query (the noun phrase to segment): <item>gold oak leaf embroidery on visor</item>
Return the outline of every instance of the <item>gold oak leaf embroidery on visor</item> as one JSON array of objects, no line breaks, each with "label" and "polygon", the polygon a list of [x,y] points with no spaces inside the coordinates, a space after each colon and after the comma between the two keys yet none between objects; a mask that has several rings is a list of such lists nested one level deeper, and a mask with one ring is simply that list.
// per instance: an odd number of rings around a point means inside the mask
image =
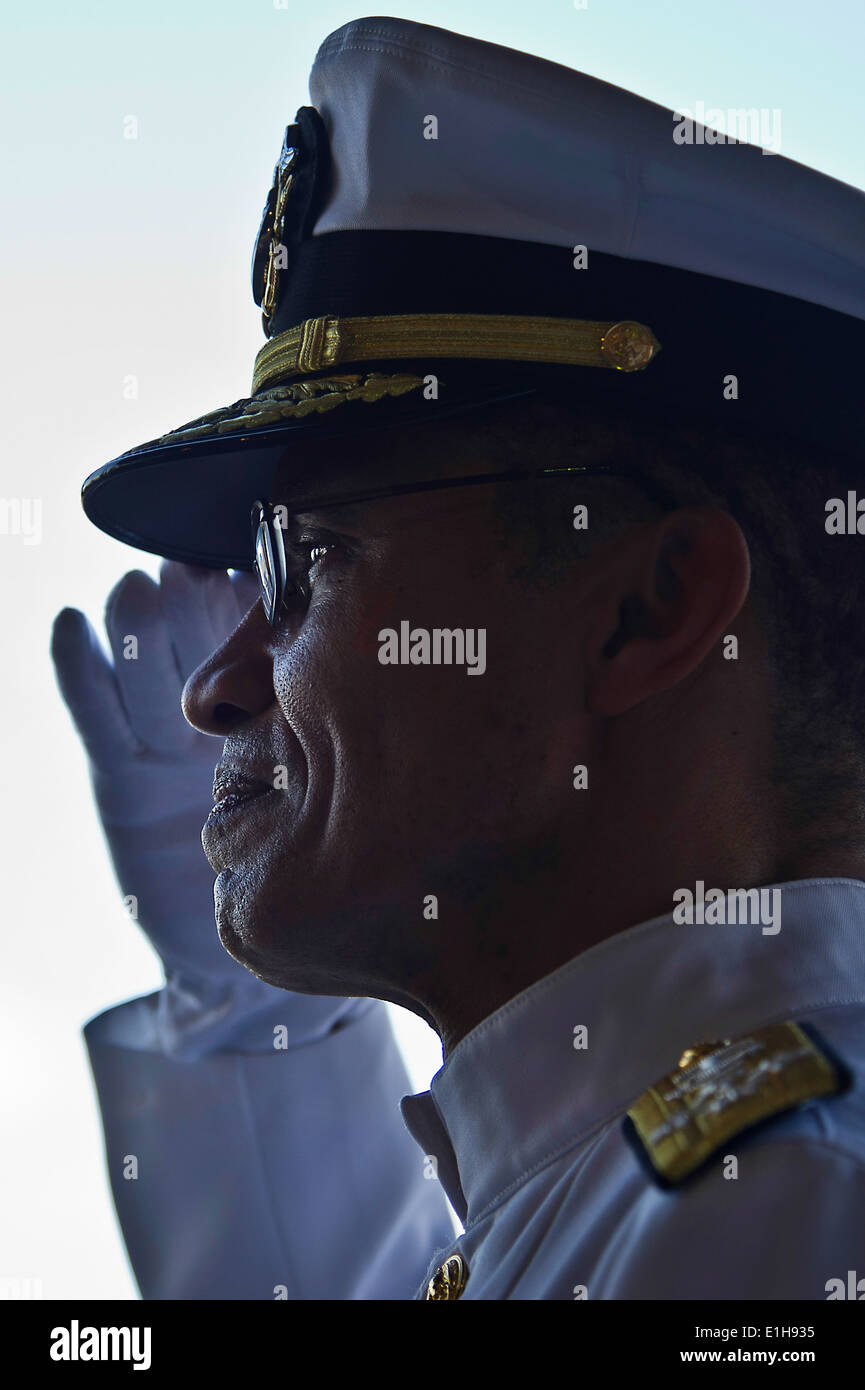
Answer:
[{"label": "gold oak leaf embroidery on visor", "polygon": [[260,428],[290,418],[299,418],[314,412],[324,412],[348,401],[357,400],[373,402],[388,396],[398,396],[423,386],[423,378],[406,374],[368,373],[298,381],[263,389],[253,397],[228,407],[224,407],[197,418],[183,428],[162,436],[153,443],[171,442]]}]

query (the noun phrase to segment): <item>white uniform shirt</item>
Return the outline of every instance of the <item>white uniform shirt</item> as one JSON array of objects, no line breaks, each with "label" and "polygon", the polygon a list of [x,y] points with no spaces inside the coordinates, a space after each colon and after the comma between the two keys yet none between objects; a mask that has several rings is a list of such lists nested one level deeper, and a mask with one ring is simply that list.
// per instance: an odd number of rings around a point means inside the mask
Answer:
[{"label": "white uniform shirt", "polygon": [[[638,925],[590,949],[513,999],[464,1037],[432,1081],[431,1092],[403,1099],[403,1118],[426,1155],[436,1157],[439,1177],[466,1229],[431,1260],[427,1279],[450,1253],[460,1252],[469,1272],[463,1299],[826,1299],[828,1281],[865,1275],[865,883],[828,878],[782,885],[780,931],[765,934],[760,924],[679,925],[669,916]],[[686,1047],[706,1041],[735,1038],[788,1019],[812,1025],[854,1076],[853,1089],[776,1116],[752,1134],[733,1137],[690,1181],[666,1190],[657,1185],[622,1131],[627,1109],[656,1080],[673,1071]],[[586,1027],[585,1048],[575,1048],[575,1028]]]},{"label": "white uniform shirt", "polygon": [[[758,925],[678,925],[670,915],[629,929],[592,948],[510,1001],[461,1040],[425,1094],[406,1096],[408,1078],[382,1003],[319,1000],[274,991],[273,1014],[220,1021],[215,1050],[187,1057],[159,1030],[159,993],[123,1004],[92,1020],[85,1032],[101,1105],[110,1180],[130,1259],[145,1299],[424,1299],[429,1279],[452,1252],[460,1252],[469,1272],[463,1299],[825,1299],[832,1279],[850,1288],[865,1274],[865,882],[827,878],[782,886],[780,932],[766,935]],[[687,1183],[663,1191],[624,1136],[623,1118],[640,1094],[674,1068],[686,1047],[790,1020],[811,1024],[853,1075],[852,1089],[776,1116],[750,1136],[734,1136]],[[292,1046],[275,1051],[272,1030],[291,1022]],[[442,1188],[466,1227],[456,1240]],[[138,1178],[126,1181],[126,1157],[138,1158]],[[738,1176],[725,1176],[729,1154],[738,1159]]]}]

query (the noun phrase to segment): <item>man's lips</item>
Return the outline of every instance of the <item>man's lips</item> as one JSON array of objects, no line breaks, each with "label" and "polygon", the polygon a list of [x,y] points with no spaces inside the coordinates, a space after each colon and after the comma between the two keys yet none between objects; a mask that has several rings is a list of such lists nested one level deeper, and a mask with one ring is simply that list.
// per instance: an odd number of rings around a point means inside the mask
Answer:
[{"label": "man's lips", "polygon": [[213,790],[214,807],[211,815],[226,815],[243,803],[275,789],[273,782],[246,775],[234,770],[221,772],[218,768],[214,777]]},{"label": "man's lips", "polygon": [[208,821],[221,820],[242,809],[252,801],[274,790],[271,786],[251,791],[241,792],[237,791],[221,794],[208,816]]},{"label": "man's lips", "polygon": [[243,853],[245,824],[254,805],[276,790],[272,782],[231,769],[217,767],[213,787],[214,806],[207,818],[202,831],[202,845],[213,868],[218,871],[229,866],[224,860],[230,844],[236,852]]}]

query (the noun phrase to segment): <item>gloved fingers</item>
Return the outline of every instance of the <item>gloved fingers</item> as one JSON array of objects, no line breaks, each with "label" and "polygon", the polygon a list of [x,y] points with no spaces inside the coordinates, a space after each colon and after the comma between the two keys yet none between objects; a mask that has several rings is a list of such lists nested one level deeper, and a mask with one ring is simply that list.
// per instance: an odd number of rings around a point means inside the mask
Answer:
[{"label": "gloved fingers", "polygon": [[163,614],[170,635],[181,685],[226,639],[237,626],[243,616],[237,595],[237,588],[231,581],[227,572],[165,560],[160,568],[160,591]]},{"label": "gloved fingers", "polygon": [[180,702],[182,683],[178,675],[170,634],[165,621],[157,583],[142,571],[131,571],[122,577],[111,592],[106,604],[105,623],[113,657],[117,684],[132,729],[146,747],[156,750],[173,752],[188,746],[190,732],[182,713]]},{"label": "gloved fingers", "polygon": [[66,607],[56,617],[51,632],[51,655],[59,688],[79,735],[91,760],[98,765],[107,765],[132,756],[137,748],[137,740],[129,725],[118,688],[114,670],[85,614],[74,608]]}]

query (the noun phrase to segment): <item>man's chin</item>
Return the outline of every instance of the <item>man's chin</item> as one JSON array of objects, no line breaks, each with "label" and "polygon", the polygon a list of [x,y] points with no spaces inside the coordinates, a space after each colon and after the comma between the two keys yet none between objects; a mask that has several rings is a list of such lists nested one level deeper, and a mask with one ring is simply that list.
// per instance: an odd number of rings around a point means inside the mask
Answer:
[{"label": "man's chin", "polygon": [[287,922],[283,906],[276,913],[268,905],[268,899],[255,869],[248,872],[225,869],[218,874],[214,888],[216,929],[222,946],[231,957],[262,982],[291,992],[323,995],[352,993],[333,978],[331,961],[327,968],[311,959],[310,940],[320,943],[326,938],[320,926],[314,931],[297,921]]},{"label": "man's chin", "polygon": [[256,910],[256,898],[255,885],[250,881],[251,875],[224,868],[217,876],[214,886],[215,919],[218,936],[223,947],[232,958],[265,982],[277,984],[276,980],[271,978],[272,969],[262,932],[255,927],[261,915]]}]

